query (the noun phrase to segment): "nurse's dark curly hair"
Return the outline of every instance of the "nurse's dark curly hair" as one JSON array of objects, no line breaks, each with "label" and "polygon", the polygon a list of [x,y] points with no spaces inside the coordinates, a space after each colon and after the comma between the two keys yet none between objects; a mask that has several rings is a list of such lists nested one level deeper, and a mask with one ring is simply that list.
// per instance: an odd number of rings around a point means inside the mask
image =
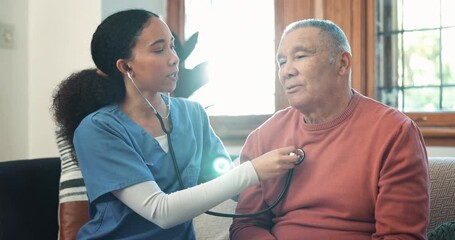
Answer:
[{"label": "nurse's dark curly hair", "polygon": [[[97,68],[83,70],[72,74],[58,85],[53,95],[53,103],[51,109],[54,118],[64,139],[72,143],[75,130],[84,117],[102,107],[110,104],[122,102],[125,96],[125,87],[122,73],[116,68],[116,61],[119,59],[131,59],[132,55],[132,50],[136,44],[138,37],[144,28],[149,24],[149,20],[154,17],[159,18],[159,16],[149,11],[138,9],[133,9],[124,11],[118,12],[106,18],[97,28],[92,37],[91,46],[91,56]],[[97,69],[101,71],[107,76],[97,73]]]}]

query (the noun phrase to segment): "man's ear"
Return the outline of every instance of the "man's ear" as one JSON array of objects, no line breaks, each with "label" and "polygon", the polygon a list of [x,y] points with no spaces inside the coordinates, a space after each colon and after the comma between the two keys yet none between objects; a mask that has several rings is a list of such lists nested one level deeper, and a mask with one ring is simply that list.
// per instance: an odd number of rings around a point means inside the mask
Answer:
[{"label": "man's ear", "polygon": [[336,61],[338,73],[340,75],[344,75],[349,74],[352,66],[352,57],[350,53],[346,51],[342,51],[338,56]]},{"label": "man's ear", "polygon": [[116,65],[117,69],[125,75],[132,70],[131,68],[124,59],[119,59],[116,61]]}]

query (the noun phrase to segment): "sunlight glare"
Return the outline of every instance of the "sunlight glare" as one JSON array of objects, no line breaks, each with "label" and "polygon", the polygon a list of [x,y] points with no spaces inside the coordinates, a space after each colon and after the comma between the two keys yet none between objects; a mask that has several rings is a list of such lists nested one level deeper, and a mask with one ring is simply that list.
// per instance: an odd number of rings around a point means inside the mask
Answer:
[{"label": "sunlight glare", "polygon": [[[206,108],[209,115],[242,115],[265,114],[273,113],[274,109],[275,70],[274,15],[274,2],[270,0],[186,0],[186,18],[185,31],[187,36],[191,36],[194,32],[199,31],[199,40],[195,50],[186,62],[187,66],[191,67],[208,60],[209,82],[189,98],[200,103]],[[261,5],[260,11],[255,10]],[[254,11],[254,17],[250,16]]]}]

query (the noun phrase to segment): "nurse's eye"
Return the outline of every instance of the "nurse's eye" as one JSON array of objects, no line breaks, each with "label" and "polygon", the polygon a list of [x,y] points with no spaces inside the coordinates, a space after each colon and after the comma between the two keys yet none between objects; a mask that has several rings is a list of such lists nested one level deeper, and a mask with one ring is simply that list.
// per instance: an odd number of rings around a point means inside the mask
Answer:
[{"label": "nurse's eye", "polygon": [[164,49],[158,49],[156,50],[152,51],[155,53],[163,53],[164,51]]}]

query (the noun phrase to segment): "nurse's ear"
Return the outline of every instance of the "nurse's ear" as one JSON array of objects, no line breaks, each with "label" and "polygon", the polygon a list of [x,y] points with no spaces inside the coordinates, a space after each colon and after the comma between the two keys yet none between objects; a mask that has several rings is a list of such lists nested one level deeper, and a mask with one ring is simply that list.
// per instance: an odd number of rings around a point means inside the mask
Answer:
[{"label": "nurse's ear", "polygon": [[117,69],[125,75],[127,75],[128,71],[130,73],[132,73],[132,68],[126,63],[128,62],[123,59],[119,59],[118,61],[117,59],[116,65]]},{"label": "nurse's ear", "polygon": [[124,67],[127,72],[133,71],[132,70],[132,69],[133,68],[129,67],[129,65],[125,64]]}]

